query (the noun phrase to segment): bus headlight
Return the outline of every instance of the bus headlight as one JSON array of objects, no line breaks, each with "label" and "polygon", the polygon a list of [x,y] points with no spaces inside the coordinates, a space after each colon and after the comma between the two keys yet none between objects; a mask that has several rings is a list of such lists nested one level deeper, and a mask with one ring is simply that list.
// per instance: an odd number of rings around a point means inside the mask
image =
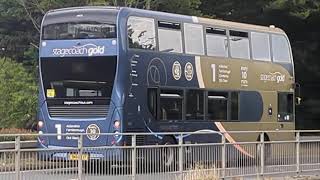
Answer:
[{"label": "bus headlight", "polygon": [[288,115],[287,115],[283,118],[287,121],[289,121],[290,120],[290,116]]},{"label": "bus headlight", "polygon": [[38,121],[38,128],[42,128],[44,124],[43,121]]},{"label": "bus headlight", "polygon": [[120,127],[120,120],[116,120],[115,122],[114,120],[114,128],[119,129]]}]

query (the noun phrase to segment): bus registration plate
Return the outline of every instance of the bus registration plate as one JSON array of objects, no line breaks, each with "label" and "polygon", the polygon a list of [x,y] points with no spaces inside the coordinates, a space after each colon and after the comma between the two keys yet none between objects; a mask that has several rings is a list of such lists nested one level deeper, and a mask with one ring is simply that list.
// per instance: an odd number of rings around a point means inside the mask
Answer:
[{"label": "bus registration plate", "polygon": [[[79,160],[80,155],[78,154],[69,154],[69,159],[72,160]],[[89,160],[89,155],[87,154],[82,154],[82,155],[81,159],[85,161]]]}]

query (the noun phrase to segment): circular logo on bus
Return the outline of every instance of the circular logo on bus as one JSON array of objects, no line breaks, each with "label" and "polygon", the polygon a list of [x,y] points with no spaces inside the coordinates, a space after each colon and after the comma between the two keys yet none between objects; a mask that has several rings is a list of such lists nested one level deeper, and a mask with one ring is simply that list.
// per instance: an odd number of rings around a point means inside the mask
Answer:
[{"label": "circular logo on bus", "polygon": [[87,128],[86,130],[87,136],[89,139],[93,141],[98,139],[100,135],[100,128],[95,124],[90,124]]},{"label": "circular logo on bus", "polygon": [[167,83],[167,71],[165,67],[164,62],[159,58],[155,58],[150,61],[147,71],[147,82],[149,86],[156,85],[161,85],[165,86]]},{"label": "circular logo on bus", "polygon": [[177,61],[176,60],[173,64],[172,69],[172,73],[175,80],[179,80],[181,77],[181,66],[179,62]]},{"label": "circular logo on bus", "polygon": [[193,66],[189,61],[185,66],[185,71],[184,69],[185,73],[185,76],[188,81],[191,81],[193,77],[194,72],[193,67]]}]

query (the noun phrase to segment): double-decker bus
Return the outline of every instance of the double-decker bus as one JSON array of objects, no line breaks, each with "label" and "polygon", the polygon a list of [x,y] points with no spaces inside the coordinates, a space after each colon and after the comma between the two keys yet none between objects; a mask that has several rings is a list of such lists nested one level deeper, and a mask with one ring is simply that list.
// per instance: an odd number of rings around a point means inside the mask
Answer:
[{"label": "double-decker bus", "polygon": [[[131,143],[121,136],[99,136],[102,133],[149,132],[155,135],[137,139],[137,144],[161,143],[166,144],[177,143],[176,137],[168,135],[157,135],[157,132],[194,132],[206,130],[221,132],[232,131],[294,130],[294,86],[295,82],[293,60],[289,41],[284,31],[273,26],[268,27],[211,19],[130,8],[100,7],[77,7],[49,11],[44,17],[41,29],[40,56],[39,60],[40,68],[39,115],[39,129],[41,133],[57,133],[56,137],[40,138],[39,142],[44,147],[77,146],[77,138],[72,136],[60,136],[61,133],[89,133],[84,138],[84,146],[119,146]],[[248,136],[232,135],[225,136],[229,142],[252,141],[259,139],[259,133]],[[184,140],[190,142],[219,141],[219,137],[186,136]],[[273,134],[265,134],[266,140],[282,140],[292,138],[292,134],[277,136]]]}]

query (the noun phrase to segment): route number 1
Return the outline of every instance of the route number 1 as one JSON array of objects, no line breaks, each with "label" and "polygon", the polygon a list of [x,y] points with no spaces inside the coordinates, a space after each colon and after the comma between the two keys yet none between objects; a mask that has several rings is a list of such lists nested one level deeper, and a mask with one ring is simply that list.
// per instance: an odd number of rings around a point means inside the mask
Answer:
[{"label": "route number 1", "polygon": [[62,135],[62,128],[61,124],[55,124],[55,127],[57,131],[57,140],[61,140],[62,138],[61,133]]}]

